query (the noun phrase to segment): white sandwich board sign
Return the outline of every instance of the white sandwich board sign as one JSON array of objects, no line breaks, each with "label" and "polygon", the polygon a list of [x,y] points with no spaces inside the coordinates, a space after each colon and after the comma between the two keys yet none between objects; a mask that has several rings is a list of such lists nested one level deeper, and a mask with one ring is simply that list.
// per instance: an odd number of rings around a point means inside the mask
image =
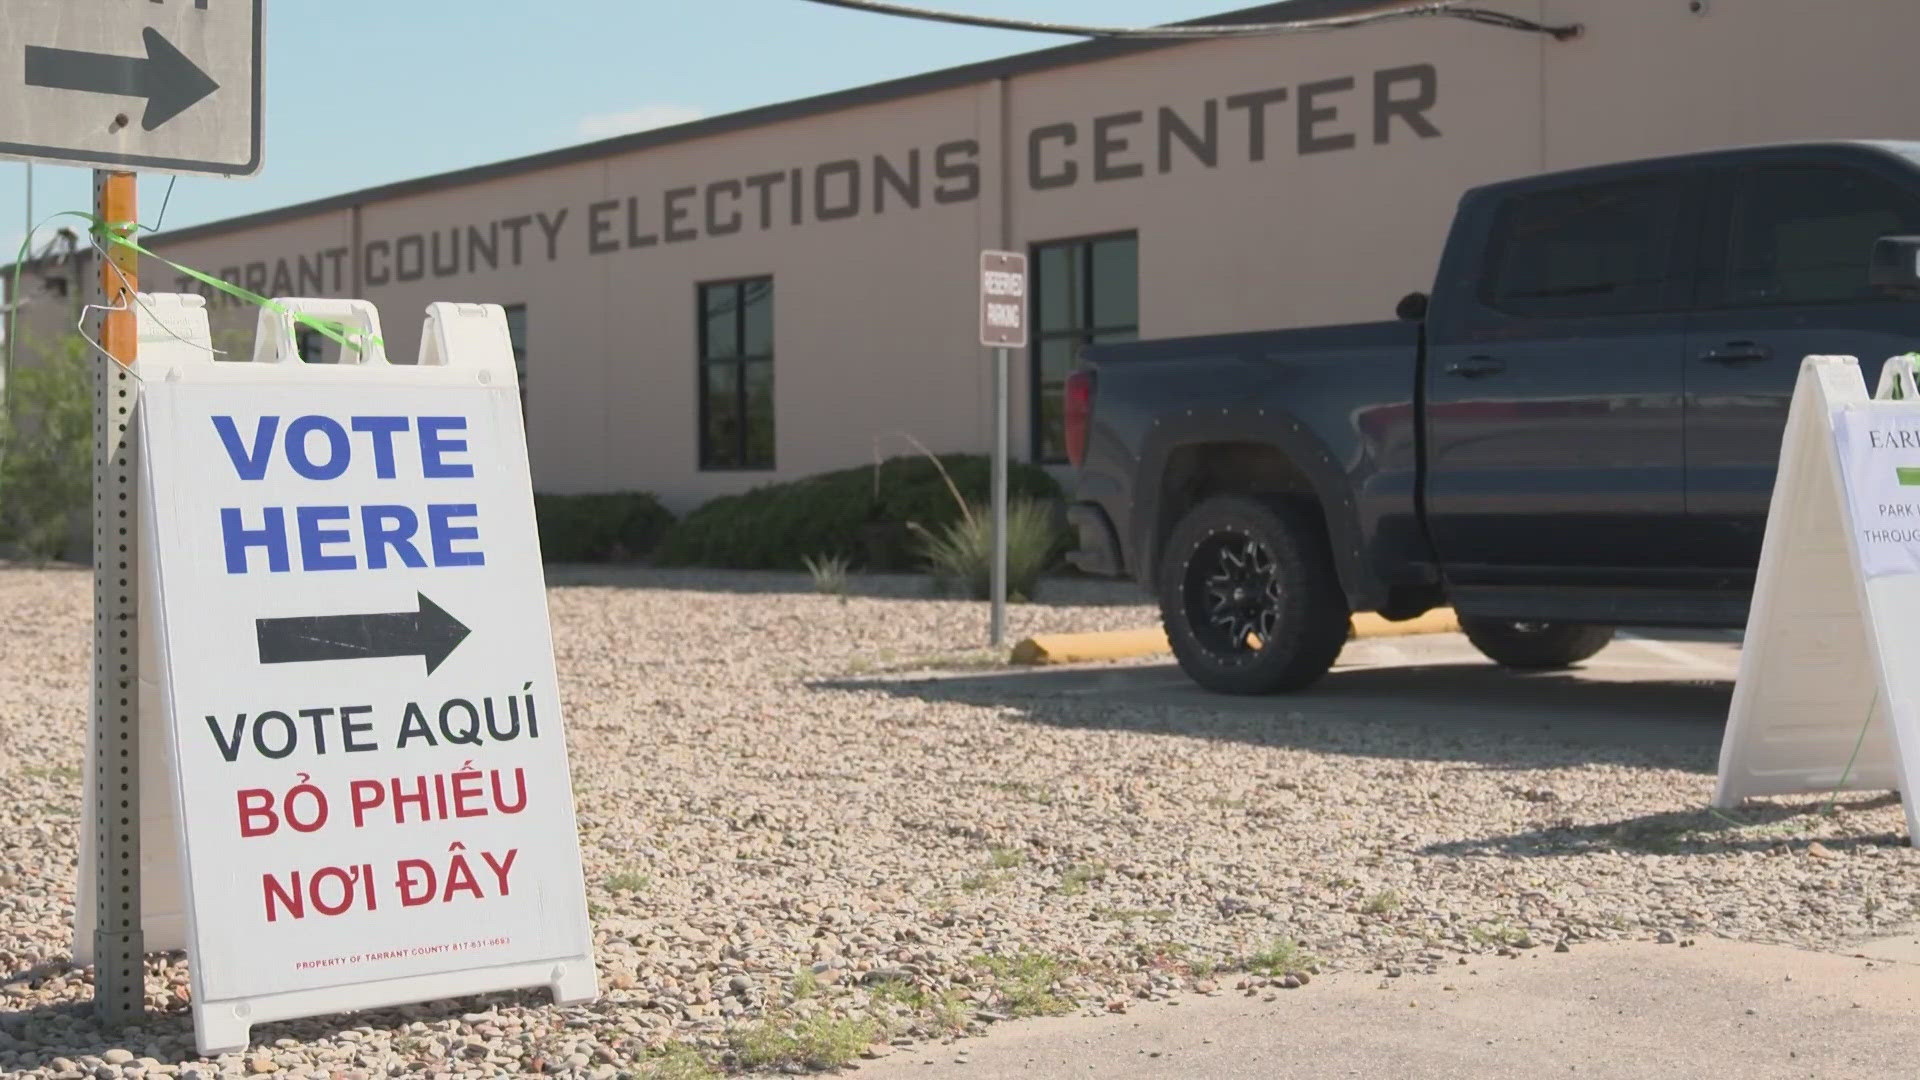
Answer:
[{"label": "white sandwich board sign", "polygon": [[[288,317],[264,311],[253,363],[215,362],[199,297],[144,297],[140,397],[142,568],[153,687],[165,728],[143,821],[176,820],[175,842],[145,853],[148,947],[166,948],[185,931],[198,1047],[207,1053],[243,1048],[255,1022],[546,984],[559,1003],[590,999],[598,993],[514,365],[503,312],[495,305],[432,304],[417,365],[389,365],[376,347],[336,365],[300,363]],[[378,336],[378,313],[362,301],[281,301]],[[184,324],[171,348],[146,324]]]},{"label": "white sandwich board sign", "polygon": [[1887,789],[1902,793],[1911,843],[1920,846],[1920,652],[1920,401],[1909,360],[1889,360],[1877,394],[1871,397],[1854,357],[1810,356],[1802,364],[1785,432],[1741,662],[1722,746],[1714,805],[1731,808],[1747,797]]}]

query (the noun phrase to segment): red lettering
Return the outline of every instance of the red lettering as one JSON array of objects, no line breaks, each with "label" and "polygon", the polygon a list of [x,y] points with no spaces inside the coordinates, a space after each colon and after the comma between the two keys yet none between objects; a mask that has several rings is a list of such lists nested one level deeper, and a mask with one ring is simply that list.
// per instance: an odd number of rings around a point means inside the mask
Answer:
[{"label": "red lettering", "polygon": [[380,782],[373,780],[355,780],[350,783],[350,793],[356,829],[365,825],[365,811],[379,807],[385,803],[385,788]]},{"label": "red lettering", "polygon": [[455,814],[459,817],[485,816],[487,812],[484,807],[475,807],[471,808],[467,805],[469,800],[478,801],[482,796],[481,777],[478,772],[463,772],[454,774],[453,785]]},{"label": "red lettering", "polygon": [[279,823],[278,817],[273,811],[274,799],[272,793],[264,789],[245,789],[238,792],[238,800],[241,836],[246,837],[270,835],[277,830]]},{"label": "red lettering", "polygon": [[296,871],[291,874],[292,884],[291,892],[287,889],[271,874],[263,874],[262,879],[267,919],[270,923],[277,921],[279,908],[283,906],[294,919],[304,919],[304,902],[301,893],[301,874]]}]

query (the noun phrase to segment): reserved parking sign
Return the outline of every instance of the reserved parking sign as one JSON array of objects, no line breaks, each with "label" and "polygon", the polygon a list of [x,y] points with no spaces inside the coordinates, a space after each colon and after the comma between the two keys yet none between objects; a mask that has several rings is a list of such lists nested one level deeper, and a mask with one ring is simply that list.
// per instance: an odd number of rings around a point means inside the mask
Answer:
[{"label": "reserved parking sign", "polygon": [[521,416],[504,316],[497,306],[438,304],[429,309],[424,364],[215,363],[212,358],[142,371],[141,425],[152,565],[157,576],[162,680],[185,869],[195,1020],[203,1053],[243,1047],[253,1022],[532,985],[551,985],[558,1001],[589,999],[597,990]]}]

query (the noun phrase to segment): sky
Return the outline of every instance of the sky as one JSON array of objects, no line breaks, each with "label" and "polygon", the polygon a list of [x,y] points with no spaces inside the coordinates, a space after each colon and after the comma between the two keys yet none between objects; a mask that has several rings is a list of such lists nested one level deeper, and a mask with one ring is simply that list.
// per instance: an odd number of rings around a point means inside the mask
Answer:
[{"label": "sky", "polygon": [[[179,176],[169,197],[167,175],[141,177],[140,218],[149,225],[176,228],[629,132],[1070,42],[1073,38],[919,22],[789,0],[267,0],[265,21],[265,166],[250,179]],[[923,0],[926,7],[1048,21],[1140,26],[1190,19],[1252,5],[1250,0]],[[87,169],[34,164],[32,210],[36,224],[58,210],[89,210],[92,174]],[[10,262],[27,229],[26,164],[0,160],[0,263]],[[51,226],[36,233],[36,249],[52,236]]]}]

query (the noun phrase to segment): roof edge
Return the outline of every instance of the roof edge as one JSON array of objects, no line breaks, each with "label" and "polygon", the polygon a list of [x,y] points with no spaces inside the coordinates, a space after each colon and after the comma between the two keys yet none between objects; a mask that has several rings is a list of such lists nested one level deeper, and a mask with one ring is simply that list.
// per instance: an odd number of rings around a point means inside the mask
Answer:
[{"label": "roof edge", "polygon": [[[152,234],[149,244],[196,240],[440,189],[474,184],[853,108],[931,94],[983,82],[1197,43],[1178,39],[1097,39],[1070,43],[751,108],[692,121],[369,187],[295,204]],[[1280,0],[1169,24],[1189,26],[1319,18],[1392,6],[1404,0]]]}]

